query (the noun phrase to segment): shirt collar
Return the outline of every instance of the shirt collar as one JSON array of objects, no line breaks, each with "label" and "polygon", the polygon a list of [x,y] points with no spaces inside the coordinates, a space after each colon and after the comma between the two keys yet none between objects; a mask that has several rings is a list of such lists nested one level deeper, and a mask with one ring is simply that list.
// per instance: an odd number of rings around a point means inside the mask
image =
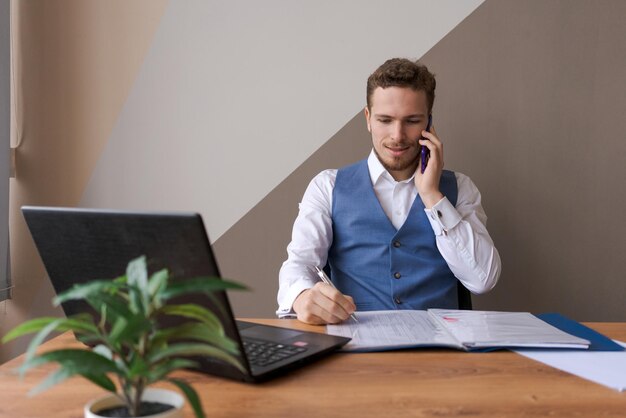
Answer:
[{"label": "shirt collar", "polygon": [[393,184],[400,183],[406,183],[411,182],[415,179],[413,174],[409,179],[398,182],[394,179],[392,175],[386,170],[379,160],[374,151],[373,148],[370,153],[367,161],[370,177],[373,185],[377,184],[380,180],[382,178],[393,183]]}]

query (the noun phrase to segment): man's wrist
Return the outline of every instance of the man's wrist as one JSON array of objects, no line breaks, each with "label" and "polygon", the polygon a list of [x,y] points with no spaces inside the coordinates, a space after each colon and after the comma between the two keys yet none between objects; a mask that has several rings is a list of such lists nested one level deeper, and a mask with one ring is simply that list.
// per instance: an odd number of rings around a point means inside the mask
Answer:
[{"label": "man's wrist", "polygon": [[297,314],[296,306],[299,298],[309,291],[311,289],[309,288],[305,288],[296,296],[292,304],[292,306],[291,310],[295,313]]},{"label": "man's wrist", "polygon": [[436,204],[444,198],[444,195],[439,191],[435,191],[437,192],[425,193],[424,194],[420,193],[420,197],[426,209],[430,209]]},{"label": "man's wrist", "polygon": [[461,216],[456,209],[448,199],[444,197],[431,208],[429,209],[425,208],[424,210],[436,236],[447,235],[449,231],[456,227],[462,220]]}]

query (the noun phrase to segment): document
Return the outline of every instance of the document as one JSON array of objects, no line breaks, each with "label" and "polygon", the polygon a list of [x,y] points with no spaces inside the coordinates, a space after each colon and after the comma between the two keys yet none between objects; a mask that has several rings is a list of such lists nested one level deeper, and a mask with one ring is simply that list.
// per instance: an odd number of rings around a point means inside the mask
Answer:
[{"label": "document", "polygon": [[380,351],[421,347],[448,347],[467,351],[485,349],[521,347],[587,349],[590,343],[588,340],[571,335],[543,321],[530,313],[521,312],[472,311],[460,310],[429,309],[428,311],[410,310],[377,311],[357,312],[358,322],[348,321],[341,324],[327,326],[327,333],[353,338],[343,349],[347,351]]},{"label": "document", "polygon": [[[524,356],[561,370],[578,376],[621,392],[626,390],[626,351],[567,351],[515,349],[515,352]],[[625,343],[617,341],[622,347],[626,346]]]}]

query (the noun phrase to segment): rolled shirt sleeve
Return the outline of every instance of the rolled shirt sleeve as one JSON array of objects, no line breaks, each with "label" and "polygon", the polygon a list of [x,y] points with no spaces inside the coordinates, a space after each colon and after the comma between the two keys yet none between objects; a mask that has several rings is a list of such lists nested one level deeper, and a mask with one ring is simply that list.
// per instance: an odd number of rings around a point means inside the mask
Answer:
[{"label": "rolled shirt sleeve", "polygon": [[294,301],[301,292],[313,286],[320,280],[312,269],[315,266],[324,267],[327,261],[328,253],[333,237],[331,212],[332,202],[332,196],[337,170],[325,170],[316,176],[310,183],[299,206],[299,212],[294,224],[291,241],[287,248],[288,257],[281,267],[279,274],[279,290],[277,298],[279,307],[276,313],[281,318],[295,317],[292,307]]},{"label": "rolled shirt sleeve", "polygon": [[461,173],[456,173],[458,189],[457,206],[453,206],[445,197],[430,209],[424,209],[435,235],[437,247],[453,273],[472,293],[479,294],[484,293],[492,289],[496,284],[500,275],[501,267],[500,257],[486,228],[487,217],[481,204],[481,196],[478,189],[468,176]]}]

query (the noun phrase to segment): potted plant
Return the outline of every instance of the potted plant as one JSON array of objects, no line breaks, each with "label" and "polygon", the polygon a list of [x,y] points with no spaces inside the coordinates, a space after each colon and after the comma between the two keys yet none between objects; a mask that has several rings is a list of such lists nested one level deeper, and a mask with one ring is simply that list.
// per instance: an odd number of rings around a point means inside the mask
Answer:
[{"label": "potted plant", "polygon": [[[151,399],[163,400],[163,390],[148,388],[153,383],[167,381],[180,389],[192,407],[197,418],[204,417],[201,401],[195,390],[183,380],[169,376],[176,370],[193,368],[197,365],[190,356],[209,356],[220,359],[242,369],[237,356],[238,348],[234,341],[227,337],[219,320],[210,310],[196,304],[182,304],[172,301],[177,296],[193,293],[207,293],[227,289],[244,289],[240,284],[216,278],[203,277],[172,281],[166,268],[149,276],[145,255],[129,262],[125,275],[112,280],[98,280],[78,285],[58,295],[54,300],[55,306],[70,300],[84,300],[98,313],[98,317],[85,313],[66,318],[46,317],[30,320],[11,330],[2,340],[6,342],[25,334],[36,333],[26,350],[24,364],[19,368],[22,374],[34,367],[51,362],[61,366],[30,393],[38,393],[75,375],[80,375],[111,393],[107,400],[96,401],[85,408],[85,417],[110,416],[135,417],[146,416],[145,408],[155,407]],[[84,348],[67,348],[36,354],[36,349],[51,332],[73,331],[78,338],[89,345]],[[158,417],[182,417],[181,407],[184,400],[177,392],[168,391],[179,398],[175,402],[178,409],[164,414],[162,409],[171,409],[170,406],[156,406]],[[183,317],[179,326],[162,326],[158,319],[167,316]],[[121,407],[114,411],[113,404]],[[157,391],[156,395],[150,395],[150,391]],[[110,409],[99,411],[97,407]]]}]

